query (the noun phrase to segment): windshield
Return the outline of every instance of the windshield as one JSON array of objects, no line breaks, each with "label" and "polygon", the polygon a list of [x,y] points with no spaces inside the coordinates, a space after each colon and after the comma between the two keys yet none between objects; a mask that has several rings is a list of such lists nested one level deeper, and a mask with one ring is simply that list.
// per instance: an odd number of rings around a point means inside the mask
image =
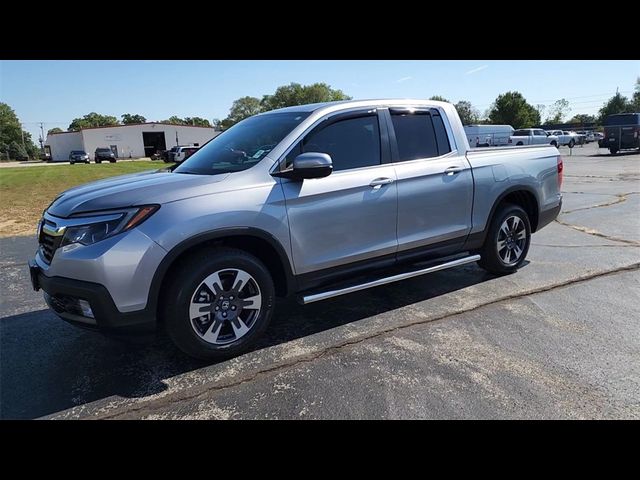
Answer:
[{"label": "windshield", "polygon": [[288,134],[308,116],[311,112],[287,112],[254,116],[246,119],[216,137],[198,150],[173,171],[177,173],[204,174],[216,174],[243,171],[257,164]]},{"label": "windshield", "polygon": [[104,153],[106,152],[107,153],[111,153],[111,150],[107,148],[99,148],[95,151],[99,152]]},{"label": "windshield", "polygon": [[86,154],[84,151],[72,151],[71,154],[83,155]]}]

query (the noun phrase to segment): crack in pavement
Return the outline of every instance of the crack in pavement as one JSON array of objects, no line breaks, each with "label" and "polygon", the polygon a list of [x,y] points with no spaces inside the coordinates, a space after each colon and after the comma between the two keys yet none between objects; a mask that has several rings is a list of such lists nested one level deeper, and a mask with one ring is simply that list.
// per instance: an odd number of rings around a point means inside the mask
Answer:
[{"label": "crack in pavement", "polygon": [[608,270],[586,274],[554,284],[530,289],[523,292],[510,294],[481,304],[441,315],[433,318],[416,320],[399,326],[391,327],[354,339],[346,340],[338,344],[329,346],[312,353],[298,357],[292,360],[279,362],[271,366],[254,372],[244,377],[237,377],[232,380],[215,384],[189,388],[157,400],[151,400],[137,407],[127,405],[120,407],[121,411],[116,407],[113,412],[95,415],[92,419],[112,419],[123,418],[136,414],[135,419],[161,411],[165,406],[182,401],[194,400],[212,393],[247,383],[271,373],[310,362],[331,355],[344,349],[371,339],[382,337],[414,326],[442,320],[454,316],[475,311],[484,307],[549,291],[607,276],[640,269],[640,261],[629,265]]},{"label": "crack in pavement", "polygon": [[613,245],[607,244],[585,245],[555,245],[551,244],[531,243],[532,246],[552,247],[571,248],[581,248],[602,247],[625,248],[636,248],[640,247],[640,245]]},{"label": "crack in pavement", "polygon": [[640,241],[630,240],[617,237],[610,236],[596,230],[581,226],[568,223],[563,221],[556,218],[555,222],[573,229],[583,233],[606,239],[612,241],[624,243],[632,245],[640,245]]},{"label": "crack in pavement", "polygon": [[[611,202],[602,204],[593,205],[586,207],[577,208],[572,210],[562,211],[561,214],[570,214],[575,212],[610,206],[625,202],[627,200],[627,196],[632,195],[640,194],[640,192],[628,192],[630,193],[618,194],[609,194],[614,195],[619,198]],[[569,192],[572,193],[585,193],[583,192]]]}]

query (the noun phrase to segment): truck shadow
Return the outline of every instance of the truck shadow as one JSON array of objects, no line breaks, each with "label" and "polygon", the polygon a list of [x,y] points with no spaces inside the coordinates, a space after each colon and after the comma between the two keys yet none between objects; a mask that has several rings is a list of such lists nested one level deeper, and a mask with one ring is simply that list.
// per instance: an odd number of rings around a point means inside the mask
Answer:
[{"label": "truck shadow", "polygon": [[[206,363],[191,359],[178,350],[163,334],[150,344],[136,345],[115,340],[94,332],[84,331],[68,325],[46,309],[3,318],[0,323],[0,418],[35,418],[109,397],[142,398],[161,393],[169,388],[167,379],[204,367]],[[289,300],[280,302],[268,331],[254,350],[259,350],[344,325],[389,311],[435,298],[495,278],[473,265],[432,274],[304,306]],[[225,367],[223,363],[207,366],[212,371]],[[419,308],[430,309],[428,302]]]}]

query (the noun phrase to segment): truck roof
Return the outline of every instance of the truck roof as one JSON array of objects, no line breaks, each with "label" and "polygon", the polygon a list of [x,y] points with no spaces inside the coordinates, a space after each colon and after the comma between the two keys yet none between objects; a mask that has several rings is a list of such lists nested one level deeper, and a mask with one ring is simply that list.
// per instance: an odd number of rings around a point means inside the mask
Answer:
[{"label": "truck roof", "polygon": [[[422,99],[394,98],[388,98],[386,99],[372,99],[325,102],[287,107],[262,113],[259,115],[264,115],[273,113],[302,112],[313,112],[321,109],[341,106],[345,108],[363,106],[361,107],[393,104],[394,105],[417,105],[440,106],[447,105],[447,102]],[[338,108],[331,108],[334,110],[340,109]]]}]

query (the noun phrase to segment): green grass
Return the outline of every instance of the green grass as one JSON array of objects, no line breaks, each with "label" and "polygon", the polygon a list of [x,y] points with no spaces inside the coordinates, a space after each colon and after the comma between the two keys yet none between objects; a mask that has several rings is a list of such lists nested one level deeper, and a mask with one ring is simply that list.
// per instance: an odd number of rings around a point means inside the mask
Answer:
[{"label": "green grass", "polygon": [[161,162],[141,161],[115,163],[41,166],[27,167],[12,167],[0,168],[0,237],[33,234],[37,223],[43,211],[51,202],[57,194],[71,187],[108,177],[162,168],[169,166]]}]

